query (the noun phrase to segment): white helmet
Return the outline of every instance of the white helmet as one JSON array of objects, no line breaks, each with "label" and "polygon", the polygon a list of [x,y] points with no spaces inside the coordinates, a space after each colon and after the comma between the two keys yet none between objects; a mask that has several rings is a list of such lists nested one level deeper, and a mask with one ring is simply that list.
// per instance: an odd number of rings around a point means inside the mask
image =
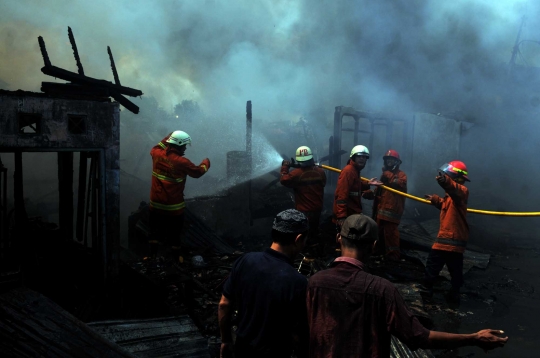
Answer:
[{"label": "white helmet", "polygon": [[370,154],[368,148],[362,145],[358,145],[354,147],[353,147],[352,151],[351,149],[350,158],[351,158],[355,155],[359,155],[368,157],[369,159]]},{"label": "white helmet", "polygon": [[309,160],[313,158],[312,152],[310,148],[306,146],[300,146],[296,151],[296,160],[299,162],[304,162]]},{"label": "white helmet", "polygon": [[191,138],[186,132],[177,130],[179,131],[174,131],[166,141],[168,143],[170,143],[178,146],[182,146],[188,144],[192,145],[191,144]]}]

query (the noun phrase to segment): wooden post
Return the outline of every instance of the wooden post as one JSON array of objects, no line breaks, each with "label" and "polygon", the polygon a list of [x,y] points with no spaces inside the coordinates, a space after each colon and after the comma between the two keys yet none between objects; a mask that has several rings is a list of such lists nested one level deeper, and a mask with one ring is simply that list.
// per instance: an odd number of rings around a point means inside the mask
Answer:
[{"label": "wooden post", "polygon": [[76,237],[79,242],[83,241],[83,236],[85,208],[85,195],[87,180],[86,182],[87,170],[87,153],[82,151],[80,153],[78,189],[77,215],[76,226]]},{"label": "wooden post", "polygon": [[61,234],[63,240],[68,241],[73,239],[73,209],[74,211],[73,202],[73,152],[58,152],[58,168],[59,190],[59,226]]},{"label": "wooden post", "polygon": [[251,227],[253,224],[251,198],[251,187],[252,165],[252,105],[251,101],[247,101],[246,108],[246,145],[247,163],[248,167],[247,174],[249,176],[248,187],[248,201],[249,205],[250,225]]}]

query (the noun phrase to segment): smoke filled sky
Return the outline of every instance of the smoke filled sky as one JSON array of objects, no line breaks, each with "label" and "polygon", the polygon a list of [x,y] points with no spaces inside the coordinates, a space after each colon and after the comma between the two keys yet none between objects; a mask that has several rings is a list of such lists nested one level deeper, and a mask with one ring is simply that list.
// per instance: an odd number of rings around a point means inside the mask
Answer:
[{"label": "smoke filled sky", "polygon": [[[358,1],[288,1],[282,0],[248,1],[201,0],[185,1],[89,1],[33,0],[0,2],[0,89],[39,91],[41,81],[55,81],[39,72],[43,62],[36,37],[43,35],[52,64],[77,72],[67,33],[67,26],[72,27],[85,73],[89,76],[113,81],[106,46],[111,46],[122,85],[143,90],[145,96],[154,97],[162,108],[170,112],[174,105],[186,99],[197,101],[205,112],[232,113],[242,111],[246,100],[252,100],[257,115],[281,119],[323,111],[329,119],[335,105],[346,105],[368,110],[391,110],[450,111],[468,103],[474,96],[486,96],[503,63],[508,63],[523,14],[527,16],[521,39],[539,40],[540,3],[530,1],[504,0],[478,0],[430,1],[426,0]],[[540,65],[540,45],[524,42],[520,48],[528,64]]]},{"label": "smoke filled sky", "polygon": [[[485,109],[496,103],[501,86],[505,86],[512,51],[524,14],[525,18],[516,64],[540,67],[540,45],[528,40],[540,40],[540,2],[513,0],[382,0],[378,1],[282,0],[105,1],[31,0],[12,1],[0,0],[0,89],[40,91],[41,81],[56,81],[40,72],[43,62],[37,38],[43,36],[53,65],[77,72],[66,28],[72,28],[86,76],[113,81],[107,50],[111,46],[122,85],[143,90],[143,99],[127,97],[142,107],[137,119],[159,117],[153,113],[144,113],[144,100],[154,99],[165,112],[171,113],[175,105],[185,100],[195,100],[212,122],[182,123],[181,127],[195,139],[186,156],[197,163],[204,157],[211,157],[213,165],[209,175],[223,176],[226,152],[244,149],[245,107],[247,99],[253,102],[254,132],[257,124],[273,120],[295,120],[302,116],[316,120],[325,144],[332,131],[331,124],[335,106],[343,105],[362,110],[401,112],[414,111],[440,113],[453,112],[473,112],[475,119],[490,118]],[[502,125],[496,130],[476,127],[463,138],[462,151],[473,173],[492,173],[491,168],[499,166],[501,156],[506,156],[504,177],[529,170],[516,151],[529,154],[533,144],[536,131],[505,124],[510,116],[500,115]],[[136,129],[130,113],[124,110],[122,114],[122,166],[125,171],[149,182],[150,162],[148,155],[150,147],[172,130],[180,128],[172,115],[150,128],[146,124]],[[486,157],[484,150],[494,143],[511,146],[513,150]],[[520,200],[531,193],[521,182]],[[140,192],[147,192],[149,183],[142,182]],[[276,162],[268,165],[276,167],[281,159],[273,152]],[[472,190],[485,188],[476,180]],[[514,202],[511,210],[520,210],[520,203]],[[529,122],[538,127],[534,115]],[[489,187],[490,194],[501,191]],[[188,189],[195,190],[195,180]],[[450,159],[440,158],[441,163]]]}]

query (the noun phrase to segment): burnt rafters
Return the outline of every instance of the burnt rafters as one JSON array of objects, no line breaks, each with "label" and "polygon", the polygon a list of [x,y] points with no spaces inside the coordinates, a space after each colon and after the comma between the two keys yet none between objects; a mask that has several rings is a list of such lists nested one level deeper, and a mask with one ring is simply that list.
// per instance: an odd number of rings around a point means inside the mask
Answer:
[{"label": "burnt rafters", "polygon": [[120,82],[116,68],[113,56],[109,46],[107,46],[107,50],[108,52],[112,70],[115,82],[115,84],[120,86],[121,85]]},{"label": "burnt rafters", "polygon": [[68,25],[68,35],[72,48],[79,74],[84,76],[84,70],[80,61],[80,60],[76,44],[71,28]]},{"label": "burnt rafters", "polygon": [[127,109],[135,113],[139,113],[139,107],[123,96],[124,95],[135,97],[144,95],[142,91],[132,88],[120,85],[120,83],[110,48],[108,46],[108,51],[111,62],[115,83],[109,81],[93,78],[85,75],[79,58],[77,48],[70,28],[68,26],[68,31],[70,39],[79,71],[79,73],[72,72],[52,65],[47,52],[45,42],[41,36],[37,37],[44,62],[44,67],[41,68],[42,73],[57,78],[69,81],[73,84],[89,87],[102,90],[101,93],[106,93]]},{"label": "burnt rafters", "polygon": [[44,61],[45,67],[50,67],[51,65],[50,59],[49,59],[48,55],[43,38],[40,36],[39,35],[38,40],[39,44],[42,55]]}]

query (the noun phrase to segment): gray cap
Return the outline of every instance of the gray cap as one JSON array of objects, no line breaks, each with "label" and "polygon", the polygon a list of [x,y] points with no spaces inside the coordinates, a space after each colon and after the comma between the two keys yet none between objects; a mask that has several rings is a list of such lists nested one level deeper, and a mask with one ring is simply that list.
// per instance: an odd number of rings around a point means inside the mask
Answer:
[{"label": "gray cap", "polygon": [[279,213],[278,213],[274,219],[272,228],[280,232],[285,233],[302,233],[308,230],[308,220],[306,216],[298,210],[292,209],[288,209]]},{"label": "gray cap", "polygon": [[344,222],[341,229],[340,234],[343,237],[351,240],[376,241],[378,237],[378,230],[377,225],[375,221],[369,217],[362,214],[355,214],[348,217]]}]

